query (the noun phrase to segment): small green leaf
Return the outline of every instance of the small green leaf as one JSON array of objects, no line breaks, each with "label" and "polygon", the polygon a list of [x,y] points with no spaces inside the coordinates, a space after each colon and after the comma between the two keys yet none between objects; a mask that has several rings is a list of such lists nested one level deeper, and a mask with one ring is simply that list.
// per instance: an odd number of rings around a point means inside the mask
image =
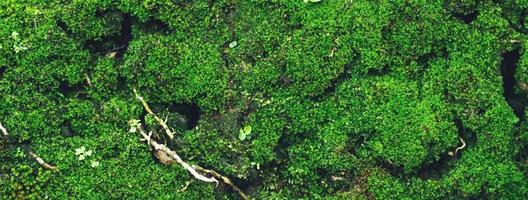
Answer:
[{"label": "small green leaf", "polygon": [[249,125],[245,125],[243,129],[244,132],[248,135],[251,133],[252,129],[253,128]]},{"label": "small green leaf", "polygon": [[19,33],[15,31],[13,31],[11,35],[11,38],[15,40],[18,40],[19,39],[18,35],[19,37]]},{"label": "small green leaf", "polygon": [[140,120],[134,119],[133,119],[129,121],[130,126],[135,127],[139,125],[140,125]]},{"label": "small green leaf", "polygon": [[86,149],[84,146],[80,146],[82,147],[75,149],[75,155],[79,155],[84,153]]},{"label": "small green leaf", "polygon": [[232,48],[236,47],[238,43],[236,42],[238,41],[234,41],[230,43],[229,42],[229,47]]},{"label": "small green leaf", "polygon": [[91,156],[93,152],[92,150],[87,150],[89,151],[86,151],[84,155],[87,156]]},{"label": "small green leaf", "polygon": [[100,162],[96,161],[92,161],[91,166],[93,168],[95,168],[99,166],[100,164]]},{"label": "small green leaf", "polygon": [[239,132],[239,136],[238,136],[241,141],[244,141],[245,140],[247,135],[241,130]]}]

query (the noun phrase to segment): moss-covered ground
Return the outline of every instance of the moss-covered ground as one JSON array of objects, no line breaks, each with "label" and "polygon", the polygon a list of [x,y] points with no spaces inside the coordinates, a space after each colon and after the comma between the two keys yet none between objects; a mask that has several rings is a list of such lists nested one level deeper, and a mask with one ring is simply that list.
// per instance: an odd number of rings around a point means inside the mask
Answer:
[{"label": "moss-covered ground", "polygon": [[[526,115],[528,98],[528,0],[320,0],[0,0],[0,121],[10,134],[0,137],[0,199],[240,199],[230,187],[197,181],[180,165],[164,165],[156,160],[139,134],[130,132],[129,119],[141,119],[153,130],[161,131],[134,96],[133,87],[141,92],[151,106],[177,133],[173,140],[161,137],[160,141],[177,151],[187,162],[216,170],[229,178],[253,199],[528,199],[528,123]],[[48,171],[27,153],[33,152],[58,169]]]}]

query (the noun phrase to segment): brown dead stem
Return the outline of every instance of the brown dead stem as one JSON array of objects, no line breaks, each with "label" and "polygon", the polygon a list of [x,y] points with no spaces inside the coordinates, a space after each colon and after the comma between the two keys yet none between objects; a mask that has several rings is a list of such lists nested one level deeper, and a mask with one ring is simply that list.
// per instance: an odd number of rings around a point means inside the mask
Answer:
[{"label": "brown dead stem", "polygon": [[[46,169],[51,170],[53,170],[58,169],[54,166],[49,164],[42,159],[42,158],[32,151],[28,151],[28,154],[34,159],[43,167]],[[0,123],[0,130],[4,135],[5,136],[9,136],[9,134],[6,128]]]},{"label": "brown dead stem", "polygon": [[41,158],[38,155],[31,151],[29,151],[29,155],[39,163],[40,165],[46,169],[51,170],[53,170],[58,169],[56,167],[47,163]]},{"label": "brown dead stem", "polygon": [[217,178],[221,180],[226,184],[228,185],[240,195],[242,199],[247,200],[249,200],[248,196],[238,187],[228,178],[225,176],[224,176],[213,170],[211,170],[205,169],[197,165],[193,165],[192,167],[199,171],[200,171],[203,173],[211,174],[212,176]]},{"label": "brown dead stem", "polygon": [[142,135],[144,140],[155,150],[158,151],[162,151],[168,155],[187,170],[188,171],[197,179],[206,182],[214,182],[218,184],[218,180],[214,178],[209,178],[204,176],[200,174],[193,168],[187,163],[181,159],[181,157],[174,151],[173,151],[164,145],[159,143],[154,140],[150,139],[152,138],[148,135],[139,123],[136,128],[138,129],[140,134]]},{"label": "brown dead stem", "polygon": [[465,141],[461,138],[459,138],[461,143],[463,144],[461,146],[456,148],[454,152],[449,152],[449,155],[452,156],[456,155],[456,153],[460,150],[464,149],[466,146],[466,145]]},{"label": "brown dead stem", "polygon": [[92,82],[88,74],[85,74],[85,76],[87,83],[91,88],[92,86]]},{"label": "brown dead stem", "polygon": [[[228,185],[240,195],[242,199],[247,200],[249,199],[247,195],[228,178],[213,170],[205,169],[197,165],[190,165],[181,159],[181,158],[177,153],[166,146],[157,142],[151,138],[152,133],[147,134],[140,123],[135,124],[136,128],[142,136],[144,141],[151,147],[156,151],[161,151],[173,159],[182,166],[189,172],[197,179],[206,182],[214,182],[218,185],[219,181],[217,179],[221,180],[223,182]],[[142,96],[141,97],[135,88],[134,90],[135,96],[143,105],[144,109],[155,118],[157,122],[161,125],[167,134],[172,140],[174,134],[168,126],[165,121],[158,117],[150,108]],[[208,174],[213,177],[207,177],[202,174]],[[198,171],[202,173],[198,173]]]},{"label": "brown dead stem", "polygon": [[170,139],[172,139],[174,138],[174,134],[170,129],[164,120],[163,120],[156,115],[151,109],[142,96],[140,96],[135,88],[133,90],[135,94],[137,99],[142,103],[144,108],[148,113],[154,117],[157,122],[161,125]]}]

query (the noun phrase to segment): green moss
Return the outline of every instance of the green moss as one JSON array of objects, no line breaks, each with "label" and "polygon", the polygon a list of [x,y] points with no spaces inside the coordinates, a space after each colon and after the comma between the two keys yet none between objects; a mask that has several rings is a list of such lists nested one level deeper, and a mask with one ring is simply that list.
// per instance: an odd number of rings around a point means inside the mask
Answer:
[{"label": "green moss", "polygon": [[[33,199],[49,198],[116,199],[238,199],[237,193],[227,187],[197,181],[179,165],[166,166],[157,162],[138,134],[129,132],[128,120],[141,119],[158,137],[163,131],[145,111],[132,92],[135,87],[153,108],[177,133],[173,140],[160,136],[158,140],[176,150],[184,160],[223,173],[254,199],[515,199],[527,196],[526,155],[526,99],[528,92],[528,61],[525,19],[526,0],[486,1],[345,1],[233,0],[211,1],[93,0],[85,1],[32,0],[6,0],[0,2],[0,120],[11,135],[0,139],[0,178],[0,196],[8,198]],[[28,155],[30,150],[60,170],[46,171]],[[501,54],[518,51],[521,57],[515,67],[505,65]],[[82,147],[92,151],[92,155],[80,160],[75,150]],[[251,133],[239,139],[239,129],[251,126]],[[503,71],[504,66],[515,70],[514,81]],[[461,146],[461,138],[466,145],[451,157],[450,152]]]},{"label": "green moss", "polygon": [[108,0],[103,1],[74,1],[61,6],[61,9],[57,10],[57,15],[61,23],[64,23],[64,27],[66,32],[75,36],[81,40],[102,40],[103,38],[118,34],[121,29],[122,18],[121,15],[115,7],[115,3]]}]

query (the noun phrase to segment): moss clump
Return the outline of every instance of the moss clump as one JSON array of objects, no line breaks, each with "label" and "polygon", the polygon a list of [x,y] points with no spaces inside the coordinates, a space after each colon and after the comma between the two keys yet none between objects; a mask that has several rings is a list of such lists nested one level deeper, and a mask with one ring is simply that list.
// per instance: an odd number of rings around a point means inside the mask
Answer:
[{"label": "moss clump", "polygon": [[[174,149],[189,163],[213,169],[227,176],[253,199],[521,199],[528,196],[527,132],[528,62],[526,16],[527,2],[519,0],[485,1],[356,1],[223,0],[211,1],[92,0],[88,1],[28,0],[22,1],[0,0],[0,121],[11,134],[0,139],[0,170],[0,196],[13,199],[62,199],[72,196],[84,199],[158,198],[167,199],[238,199],[237,193],[227,187],[198,182],[178,165],[167,166],[157,162],[137,133],[128,133],[130,119],[142,120],[160,141]],[[139,90],[152,107],[177,133],[174,139],[160,136],[161,130],[133,96],[132,88]],[[48,172],[26,154],[31,150],[60,170]],[[82,147],[93,154],[81,157],[74,151]],[[252,127],[242,140],[238,132],[245,127]]]}]

